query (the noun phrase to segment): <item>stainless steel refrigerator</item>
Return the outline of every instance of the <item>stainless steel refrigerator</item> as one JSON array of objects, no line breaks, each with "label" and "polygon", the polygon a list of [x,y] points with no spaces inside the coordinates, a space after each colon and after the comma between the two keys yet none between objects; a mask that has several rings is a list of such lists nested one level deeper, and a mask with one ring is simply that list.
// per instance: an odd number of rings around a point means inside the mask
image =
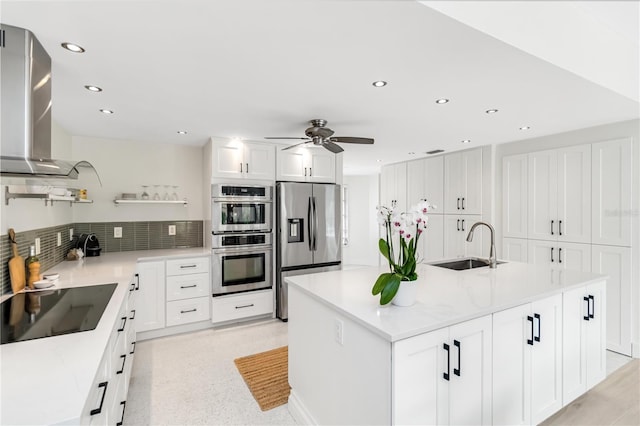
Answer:
[{"label": "stainless steel refrigerator", "polygon": [[335,184],[324,184],[277,182],[276,187],[276,294],[277,301],[276,312],[278,318],[288,321],[288,292],[285,277],[340,269],[342,232],[341,215],[341,193],[340,186]]}]

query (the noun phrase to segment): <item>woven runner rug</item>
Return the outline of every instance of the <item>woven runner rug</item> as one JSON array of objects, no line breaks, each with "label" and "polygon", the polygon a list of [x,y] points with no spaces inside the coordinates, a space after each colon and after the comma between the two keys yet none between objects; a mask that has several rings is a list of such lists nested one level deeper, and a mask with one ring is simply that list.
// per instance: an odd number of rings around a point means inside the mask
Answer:
[{"label": "woven runner rug", "polygon": [[288,383],[288,346],[284,346],[279,348],[248,356],[235,359],[234,362],[237,368],[258,404],[263,412],[287,403],[290,391],[290,387]]}]

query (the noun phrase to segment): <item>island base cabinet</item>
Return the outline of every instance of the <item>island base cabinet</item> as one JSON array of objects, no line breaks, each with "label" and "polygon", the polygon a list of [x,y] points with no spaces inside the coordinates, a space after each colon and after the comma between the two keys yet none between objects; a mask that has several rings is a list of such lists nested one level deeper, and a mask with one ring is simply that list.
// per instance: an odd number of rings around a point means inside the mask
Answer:
[{"label": "island base cabinet", "polygon": [[165,305],[166,301],[165,278],[165,261],[154,261],[150,262],[142,262],[138,263],[137,268],[138,280],[136,289],[139,293],[136,298],[139,301],[137,309],[136,329],[137,333],[166,327],[165,326]]},{"label": "island base cabinet", "polygon": [[507,425],[536,424],[547,418],[562,407],[562,294],[551,297],[496,313],[493,318],[493,424]]},{"label": "island base cabinet", "polygon": [[606,291],[604,281],[564,292],[563,298],[563,405],[568,404],[598,383],[606,377],[606,335],[604,318],[606,318]]},{"label": "island base cabinet", "polygon": [[397,342],[393,344],[393,356],[392,424],[459,424],[478,425],[491,423],[491,315],[480,318]]}]

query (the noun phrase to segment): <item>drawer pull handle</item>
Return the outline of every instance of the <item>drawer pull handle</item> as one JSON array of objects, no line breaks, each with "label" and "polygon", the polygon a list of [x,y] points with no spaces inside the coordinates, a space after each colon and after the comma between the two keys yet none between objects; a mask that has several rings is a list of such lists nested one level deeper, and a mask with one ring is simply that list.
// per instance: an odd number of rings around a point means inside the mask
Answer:
[{"label": "drawer pull handle", "polygon": [[588,318],[594,319],[595,315],[595,299],[593,295],[589,295],[588,298],[590,302],[591,308],[591,309],[588,315],[590,317]]},{"label": "drawer pull handle", "polygon": [[136,285],[135,290],[139,290],[140,281],[139,274],[136,273],[135,275],[136,279]]},{"label": "drawer pull handle", "polygon": [[454,341],[454,346],[457,347],[458,355],[458,368],[454,368],[454,375],[460,376],[461,374],[461,344],[459,341],[455,340]]},{"label": "drawer pull handle", "polygon": [[121,374],[123,373],[126,360],[126,354],[122,355],[119,357],[122,358],[122,365],[120,370],[116,371],[116,374]]},{"label": "drawer pull handle", "polygon": [[180,313],[182,314],[187,313],[196,312],[197,310],[195,307],[194,309],[188,310],[181,310]]},{"label": "drawer pull handle", "polygon": [[533,317],[529,316],[527,316],[527,321],[530,321],[531,325],[531,339],[527,339],[527,344],[532,345],[533,347],[534,341],[534,321]]},{"label": "drawer pull handle", "polygon": [[540,342],[541,336],[541,315],[536,313],[534,315],[534,320],[537,320],[538,324],[537,329],[538,333],[536,337],[534,334],[534,339],[536,342]]},{"label": "drawer pull handle", "polygon": [[238,306],[234,307],[237,309],[252,307],[255,305],[252,303],[250,304]]},{"label": "drawer pull handle", "polygon": [[132,311],[131,309],[131,313],[132,315],[133,316],[129,317],[129,319],[133,320],[135,319],[136,311],[134,308]]},{"label": "drawer pull handle", "polygon": [[136,344],[135,340],[133,343],[132,341],[132,349],[130,353],[130,354],[134,354],[135,352]]},{"label": "drawer pull handle", "polygon": [[196,264],[192,264],[190,265],[180,265],[180,269],[193,268],[197,267],[197,265]]},{"label": "drawer pull handle", "polygon": [[98,388],[104,387],[102,388],[104,388],[99,407],[90,411],[90,415],[92,416],[98,414],[100,414],[102,409],[108,385],[108,381],[104,382],[99,383]]},{"label": "drawer pull handle", "polygon": [[195,285],[181,286],[180,287],[181,289],[192,288],[197,287],[197,285],[193,284]]},{"label": "drawer pull handle", "polygon": [[117,329],[118,332],[123,332],[126,326],[127,318],[126,316],[121,318],[123,321],[121,328]]},{"label": "drawer pull handle", "polygon": [[126,401],[121,401],[120,405],[124,406],[123,407],[122,409],[122,413],[121,420],[115,424],[117,425],[115,426],[122,426],[123,424],[124,417],[126,406]]},{"label": "drawer pull handle", "polygon": [[583,316],[583,319],[587,321],[589,321],[590,317],[590,304],[589,300],[591,300],[586,296],[584,296],[583,299],[587,304],[587,314]]},{"label": "drawer pull handle", "polygon": [[129,292],[135,291],[136,287],[136,284],[132,282],[130,285],[131,287],[129,291],[131,291]]},{"label": "drawer pull handle", "polygon": [[448,344],[444,343],[443,345],[443,349],[447,352],[447,372],[443,373],[443,378],[448,381],[450,380],[450,348]]}]

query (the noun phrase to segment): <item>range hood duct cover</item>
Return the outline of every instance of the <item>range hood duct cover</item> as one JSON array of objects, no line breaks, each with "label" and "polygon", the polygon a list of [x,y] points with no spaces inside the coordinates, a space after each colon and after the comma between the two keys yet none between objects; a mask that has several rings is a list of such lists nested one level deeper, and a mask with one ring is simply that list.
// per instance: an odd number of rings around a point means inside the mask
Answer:
[{"label": "range hood duct cover", "polygon": [[51,58],[35,36],[28,30],[0,23],[0,51],[1,93],[0,173],[5,176],[52,178],[56,177],[77,179],[80,167],[88,167],[96,171],[88,161],[65,161],[51,159],[51,79]]}]

